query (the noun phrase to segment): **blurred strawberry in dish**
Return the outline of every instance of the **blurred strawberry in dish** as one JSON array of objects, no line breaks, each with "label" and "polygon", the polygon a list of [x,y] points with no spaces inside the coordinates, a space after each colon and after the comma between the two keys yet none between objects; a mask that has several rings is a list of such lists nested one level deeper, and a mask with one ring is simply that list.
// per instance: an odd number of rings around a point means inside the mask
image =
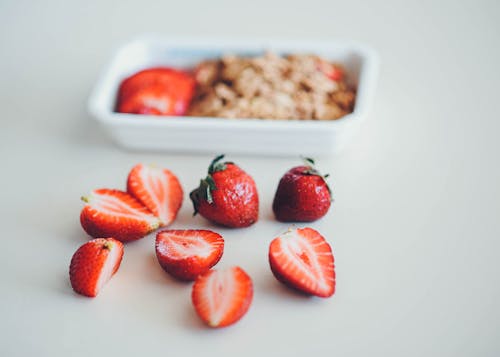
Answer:
[{"label": "blurred strawberry in dish", "polygon": [[340,81],[344,79],[344,71],[340,65],[334,64],[326,61],[322,59],[318,59],[317,64],[317,68],[322,72],[329,78],[334,81]]},{"label": "blurred strawberry in dish", "polygon": [[118,95],[116,109],[119,112],[124,113],[158,115],[184,115],[189,105],[195,89],[195,81],[188,73],[170,68],[160,67],[143,70],[125,79],[120,85]]}]

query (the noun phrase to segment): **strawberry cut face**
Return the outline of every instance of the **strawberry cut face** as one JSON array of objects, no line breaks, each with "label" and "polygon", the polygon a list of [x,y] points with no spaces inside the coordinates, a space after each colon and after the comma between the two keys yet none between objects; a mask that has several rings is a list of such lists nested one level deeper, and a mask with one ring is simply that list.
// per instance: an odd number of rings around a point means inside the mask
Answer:
[{"label": "strawberry cut face", "polygon": [[70,281],[74,291],[80,294],[91,297],[95,297],[103,287],[111,278],[115,274],[119,267],[123,256],[123,243],[112,238],[97,238],[86,243],[79,248],[72,257],[70,267]]},{"label": "strawberry cut face", "polygon": [[236,322],[244,316],[248,310],[251,304],[253,296],[253,287],[252,280],[244,270],[239,267],[233,267],[223,270],[211,270],[197,278],[193,286],[192,295],[192,300],[195,310],[201,319],[210,327],[222,327],[230,325]]},{"label": "strawberry cut face", "polygon": [[187,257],[194,256],[205,259],[211,256],[219,245],[223,243],[222,241],[213,242],[213,243],[207,241],[202,235],[197,232],[169,231],[171,232],[160,232],[161,237],[168,235],[167,239],[161,241],[158,246],[159,252],[163,255],[169,256],[171,259],[180,260],[184,259]]},{"label": "strawberry cut face", "polygon": [[290,287],[311,295],[315,295],[321,297],[328,297],[333,295],[335,290],[335,282],[334,259],[330,245],[326,241],[318,232],[310,228],[304,228],[302,229],[291,229],[273,240],[270,245],[269,250],[269,259],[272,272],[278,280]]},{"label": "strawberry cut face", "polygon": [[93,192],[89,197],[88,202],[95,210],[99,212],[98,214],[106,215],[115,220],[118,221],[122,218],[143,220],[153,225],[157,223],[157,219],[153,216],[141,206],[136,205],[131,198],[124,195],[109,194],[100,190],[98,190]]},{"label": "strawberry cut face", "polygon": [[138,239],[143,237],[158,227],[160,223],[159,219],[153,215],[150,211],[132,196],[125,192],[119,190],[103,189],[99,189],[91,192],[89,196],[81,198],[87,203],[81,213],[80,218],[82,226],[87,233],[94,237],[111,236],[121,241],[129,241]]},{"label": "strawberry cut face", "polygon": [[161,226],[167,226],[175,219],[182,204],[183,196],[183,189],[177,177],[169,170],[149,165],[138,164],[133,168],[129,174],[127,182],[127,191],[142,203],[155,215],[161,220]]},{"label": "strawberry cut face", "polygon": [[165,271],[180,280],[193,280],[199,275],[206,272],[219,261],[223,253],[224,245],[224,239],[217,233],[207,230],[165,230],[158,233],[155,245],[157,258],[160,264]]}]

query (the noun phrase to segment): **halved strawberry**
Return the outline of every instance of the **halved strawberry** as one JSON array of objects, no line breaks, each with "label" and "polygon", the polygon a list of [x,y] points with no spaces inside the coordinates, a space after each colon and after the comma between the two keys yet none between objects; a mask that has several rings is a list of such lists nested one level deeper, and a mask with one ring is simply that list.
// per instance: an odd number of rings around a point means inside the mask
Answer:
[{"label": "halved strawberry", "polygon": [[164,230],[157,234],[155,247],[158,260],[163,269],[168,273],[177,278],[183,280],[193,280],[199,275],[206,272],[219,261],[222,256],[224,247],[224,240],[220,234],[207,230]]},{"label": "halved strawberry", "polygon": [[211,327],[222,327],[230,325],[238,321],[248,310],[252,301],[253,295],[253,286],[251,278],[244,270],[236,266],[222,270],[210,270],[204,274],[198,276],[193,286],[192,293],[192,299],[193,305],[197,313],[202,320]]},{"label": "halved strawberry", "polygon": [[74,254],[71,260],[69,273],[71,285],[76,293],[91,297],[95,297],[107,281],[115,274],[119,267],[123,256],[123,244],[119,241],[112,238],[98,238],[89,241],[81,246]]},{"label": "halved strawberry", "polygon": [[162,227],[168,225],[175,219],[182,204],[183,196],[183,191],[180,183],[178,179],[171,171],[149,165],[138,164],[129,172],[127,183],[127,191],[136,198],[150,210],[155,215],[160,219]]},{"label": "halved strawberry", "polygon": [[295,229],[290,229],[272,241],[269,248],[269,260],[271,269],[276,278],[283,283],[288,286],[308,294],[315,295],[321,297],[329,297],[333,295],[335,291],[335,282],[334,259],[330,246],[321,234],[312,228],[299,228]]},{"label": "halved strawberry", "polygon": [[159,227],[160,221],[150,211],[131,195],[123,191],[112,189],[98,189],[93,191],[87,196],[81,199],[87,203],[81,211],[80,219],[83,229],[90,235],[94,237],[113,237],[123,242],[136,240],[145,236]]}]

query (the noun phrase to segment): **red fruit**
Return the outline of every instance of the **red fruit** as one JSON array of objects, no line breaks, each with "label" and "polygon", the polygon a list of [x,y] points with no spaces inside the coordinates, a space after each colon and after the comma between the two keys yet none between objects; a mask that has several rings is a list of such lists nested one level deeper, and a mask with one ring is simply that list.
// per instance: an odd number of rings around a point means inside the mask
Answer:
[{"label": "red fruit", "polygon": [[143,70],[127,78],[121,83],[118,94],[117,105],[117,111],[124,113],[142,114],[163,115],[183,115],[187,109],[194,93],[195,85],[195,81],[191,76],[184,72],[170,68],[157,67]]},{"label": "red fruit", "polygon": [[[162,86],[155,85],[148,87],[142,89],[129,96],[126,100],[120,102],[118,106],[118,112],[125,113],[152,115],[177,115],[176,104],[175,100],[171,96],[170,94],[166,93]],[[180,106],[179,108],[179,112],[183,110]]]},{"label": "red fruit", "polygon": [[230,325],[239,320],[248,310],[252,301],[253,295],[253,286],[251,278],[244,270],[239,267],[232,267],[224,270],[210,270],[204,274],[198,276],[193,286],[192,293],[192,299],[193,305],[197,313],[202,320],[211,327],[222,327]]},{"label": "red fruit", "polygon": [[330,190],[325,180],[328,175],[322,176],[314,167],[314,161],[311,159],[306,159],[308,166],[303,166],[295,167],[286,172],[280,181],[273,202],[273,210],[276,217],[279,221],[288,222],[308,222],[316,220],[324,216],[328,211],[330,207],[332,199]]},{"label": "red fruit", "polygon": [[107,281],[115,274],[119,267],[123,256],[123,244],[118,240],[111,238],[98,238],[89,241],[81,246],[74,254],[71,260],[69,273],[71,285],[76,293],[91,297],[95,297]]},{"label": "red fruit", "polygon": [[157,234],[155,247],[158,260],[163,269],[168,273],[177,278],[183,280],[193,280],[199,275],[206,272],[219,261],[223,253],[224,245],[224,240],[220,234],[207,230],[164,230]]},{"label": "red fruit", "polygon": [[150,211],[131,195],[123,191],[112,189],[99,189],[91,192],[89,196],[81,198],[87,203],[81,211],[80,219],[83,229],[90,235],[94,237],[113,237],[123,242],[135,240],[143,237],[158,228],[160,223],[159,219],[153,215]]},{"label": "red fruit", "polygon": [[334,259],[330,246],[321,234],[313,229],[309,228],[291,229],[273,240],[270,245],[269,250],[269,260],[271,269],[276,278],[287,286],[311,295],[315,295],[321,297],[329,297],[333,295],[335,291],[335,282]]},{"label": "red fruit", "polygon": [[225,155],[220,155],[213,160],[208,169],[208,174],[206,178],[201,180],[199,187],[194,190],[190,193],[190,197],[193,203],[195,214],[199,213],[204,217],[213,222],[224,226],[236,228],[250,226],[258,220],[259,200],[256,186],[252,177],[232,162],[220,162]]},{"label": "red fruit", "polygon": [[317,65],[318,69],[324,73],[329,78],[334,81],[338,81],[342,80],[344,76],[344,72],[341,66],[328,62],[324,60],[318,60]]},{"label": "red fruit", "polygon": [[141,164],[139,164],[133,167],[129,174],[127,182],[127,191],[136,198],[161,220],[161,226],[167,226],[174,220],[182,204],[183,196],[183,192],[182,187],[177,177],[169,170]]}]

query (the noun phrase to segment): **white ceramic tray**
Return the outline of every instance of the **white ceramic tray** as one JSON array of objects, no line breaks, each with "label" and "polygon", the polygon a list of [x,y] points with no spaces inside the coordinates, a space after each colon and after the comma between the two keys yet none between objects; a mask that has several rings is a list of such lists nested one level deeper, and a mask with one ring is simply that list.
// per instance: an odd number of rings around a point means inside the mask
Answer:
[{"label": "white ceramic tray", "polygon": [[[255,40],[240,40],[169,38],[148,35],[133,39],[118,49],[97,83],[89,99],[89,111],[108,132],[117,144],[129,149],[158,150],[175,152],[222,153],[237,153],[267,155],[309,155],[320,156],[329,155],[342,149],[355,133],[363,119],[368,115],[378,72],[378,61],[376,53],[368,47],[358,44],[341,42],[287,41],[267,39]],[[180,68],[191,68],[204,59],[218,57],[224,54],[259,55],[268,49],[279,54],[290,53],[313,53],[343,64],[349,81],[358,89],[354,112],[335,121],[289,120],[208,118],[140,115],[116,113],[114,109],[117,90],[121,81],[137,71],[148,67],[164,65]]]}]

